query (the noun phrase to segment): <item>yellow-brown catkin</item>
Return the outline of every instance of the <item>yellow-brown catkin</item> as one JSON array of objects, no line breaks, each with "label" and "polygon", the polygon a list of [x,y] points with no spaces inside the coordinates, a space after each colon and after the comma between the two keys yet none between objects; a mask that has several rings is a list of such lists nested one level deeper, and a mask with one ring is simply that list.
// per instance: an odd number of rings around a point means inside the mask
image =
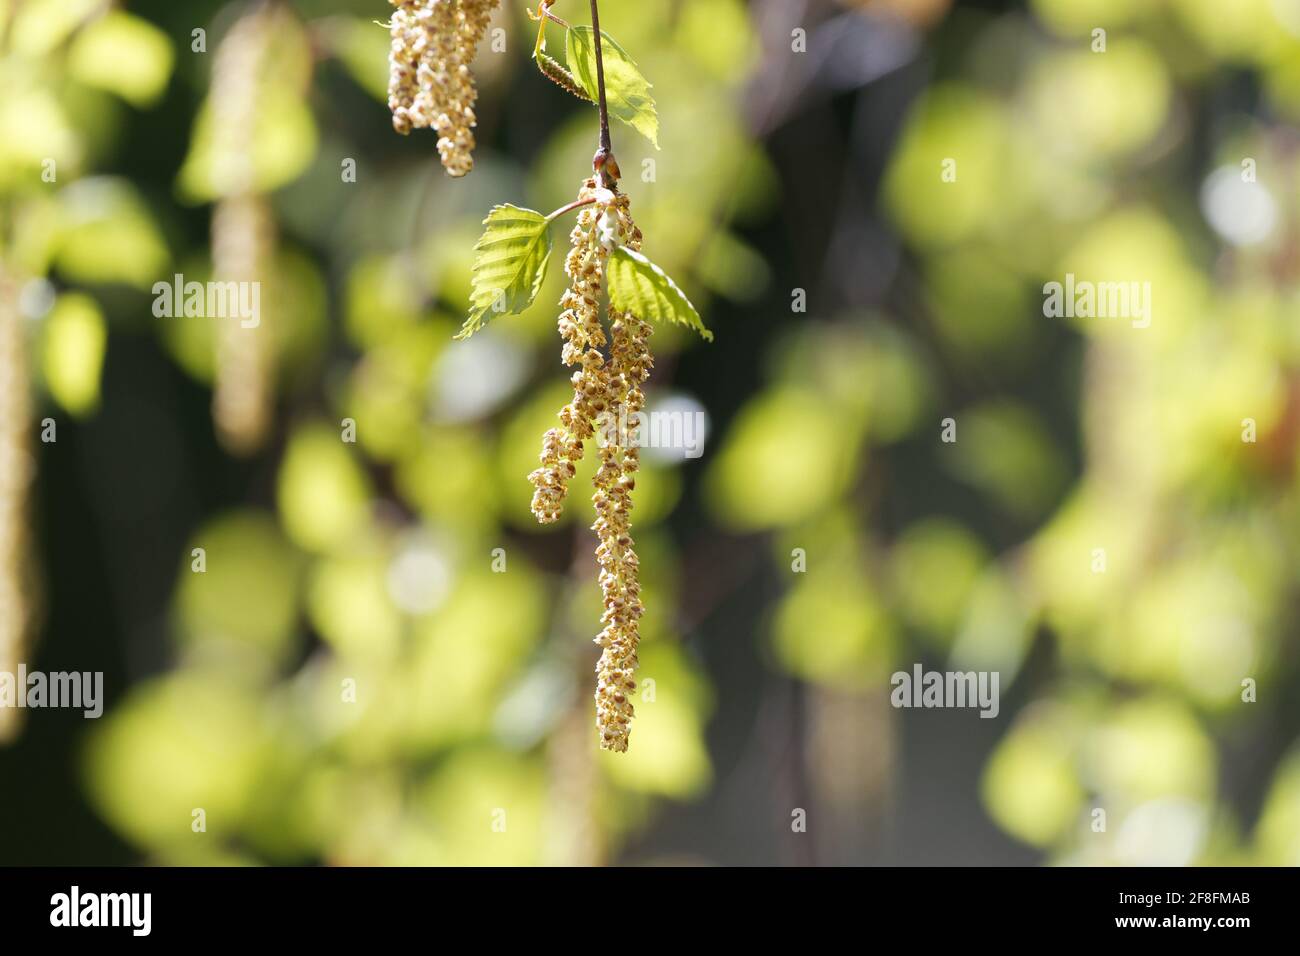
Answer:
[{"label": "yellow-brown catkin", "polygon": [[230,453],[248,456],[262,446],[271,428],[274,404],[274,355],[270,343],[271,331],[267,272],[275,251],[275,227],[272,213],[265,196],[250,194],[221,200],[214,210],[212,228],[213,273],[218,282],[256,283],[261,287],[259,323],[247,328],[236,314],[218,318],[215,386],[213,398],[213,415],[219,440]]},{"label": "yellow-brown catkin", "polygon": [[[610,310],[611,329],[609,370],[611,406],[602,431],[601,463],[593,479],[596,520],[592,527],[600,541],[596,553],[600,568],[599,580],[603,598],[602,630],[594,641],[603,648],[597,667],[596,710],[601,748],[622,752],[627,750],[634,711],[632,700],[637,688],[635,674],[638,665],[639,621],[643,612],[639,580],[639,562],[631,535],[632,493],[639,464],[639,450],[632,438],[646,399],[641,387],[654,363],[647,343],[652,327],[633,314]],[[639,250],[641,235],[628,214],[627,197],[620,195],[603,215],[598,228],[606,244],[623,244]]]},{"label": "yellow-brown catkin", "polygon": [[[30,598],[31,571],[30,540],[27,518],[30,485],[34,465],[30,449],[32,414],[23,324],[19,308],[17,283],[0,268],[0,410],[0,518],[0,671],[15,674],[23,661],[33,613]],[[0,743],[11,739],[18,733],[20,710],[0,707]]]},{"label": "yellow-brown catkin", "polygon": [[[559,412],[560,427],[546,431],[540,456],[541,466],[527,477],[535,487],[531,508],[538,521],[545,524],[559,520],[570,481],[583,454],[586,440],[594,435],[596,419],[609,408],[609,375],[602,350],[606,344],[606,336],[600,320],[599,304],[604,260],[609,251],[599,242],[597,232],[598,212],[590,205],[580,210],[570,237],[572,243],[564,266],[571,283],[561,299],[562,312],[557,324],[563,342],[562,357],[564,364],[576,368],[570,379],[574,387],[574,399]],[[579,200],[593,199],[596,189],[595,179],[588,179],[580,189]]]},{"label": "yellow-brown catkin", "polygon": [[[252,144],[255,140],[260,80],[273,47],[279,13],[272,8],[258,7],[237,21],[223,40],[214,60],[212,83],[212,110],[223,143],[229,144],[221,158],[224,197],[214,207],[211,235],[214,280],[224,283],[258,283],[260,305],[267,304],[265,284],[275,246],[273,218],[266,197],[257,192]],[[229,315],[208,317],[216,324],[216,349],[213,415],[219,440],[230,452],[249,455],[262,445],[270,429],[274,396],[273,352],[268,310],[261,307],[257,325],[246,328],[234,309]]]},{"label": "yellow-brown catkin", "polygon": [[618,424],[600,451],[601,463],[593,480],[596,490],[593,497],[597,515],[593,528],[599,539],[596,555],[601,568],[599,578],[603,599],[602,630],[595,640],[603,649],[597,665],[597,726],[602,748],[626,752],[634,709],[631,700],[636,691],[635,673],[638,666],[639,620],[643,612],[639,581],[639,562],[631,535],[630,522],[635,475],[639,465],[639,449],[631,443],[624,425],[645,407],[640,383],[648,376],[652,361],[647,344],[651,328],[634,315],[612,312],[611,377],[616,383],[617,398],[613,414]]},{"label": "yellow-brown catkin", "polygon": [[390,0],[395,9],[390,20],[390,59],[389,104],[395,131],[405,134],[414,128],[435,128],[439,135],[437,146],[442,164],[451,176],[464,176],[473,168],[476,86],[470,67],[498,0]]}]

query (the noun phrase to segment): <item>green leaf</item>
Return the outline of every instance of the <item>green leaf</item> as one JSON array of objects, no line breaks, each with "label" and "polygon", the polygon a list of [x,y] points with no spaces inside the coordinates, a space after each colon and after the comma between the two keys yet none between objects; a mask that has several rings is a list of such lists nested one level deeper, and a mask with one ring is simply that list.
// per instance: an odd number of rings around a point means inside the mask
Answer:
[{"label": "green leaf", "polygon": [[[657,149],[659,124],[654,100],[650,93],[651,86],[627,52],[603,30],[602,50],[608,110],[614,116],[643,134]],[[566,54],[569,68],[593,101],[598,101],[597,73],[593,30],[587,26],[572,26],[567,32]]]},{"label": "green leaf", "polygon": [[115,93],[137,107],[148,107],[162,94],[171,75],[174,57],[171,41],[167,34],[143,19],[118,11],[112,11],[89,25],[76,36],[68,55],[68,68],[76,78],[89,85]]},{"label": "green leaf", "polygon": [[467,338],[484,325],[490,312],[518,314],[531,305],[543,281],[551,251],[549,221],[541,213],[507,204],[494,207],[484,221],[486,230],[476,245],[469,315],[456,338]]},{"label": "green leaf", "polygon": [[94,300],[84,295],[72,293],[61,296],[45,320],[42,372],[47,389],[60,405],[76,417],[83,417],[95,409],[99,402],[101,375],[107,337],[105,320]]},{"label": "green leaf", "polygon": [[611,252],[606,269],[606,276],[611,306],[617,310],[631,313],[643,319],[658,322],[670,322],[693,328],[707,341],[712,341],[714,335],[706,329],[697,310],[678,286],[662,269],[640,253],[624,247],[618,247]]},{"label": "green leaf", "polygon": [[171,259],[171,252],[148,204],[128,180],[110,177],[88,177],[72,183],[59,193],[62,231],[55,252],[54,263],[63,278],[82,283],[117,283],[147,290],[158,280]]}]

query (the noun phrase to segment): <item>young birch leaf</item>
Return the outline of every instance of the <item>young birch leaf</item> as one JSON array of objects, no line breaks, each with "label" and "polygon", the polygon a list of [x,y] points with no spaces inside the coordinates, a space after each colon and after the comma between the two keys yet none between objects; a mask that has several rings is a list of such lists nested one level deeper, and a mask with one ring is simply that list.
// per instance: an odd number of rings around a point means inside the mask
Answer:
[{"label": "young birch leaf", "polygon": [[551,251],[551,241],[547,219],[538,212],[507,204],[494,207],[484,221],[486,229],[475,247],[476,257],[473,268],[470,312],[456,339],[467,338],[484,325],[492,312],[518,314],[531,305],[541,286]]},{"label": "young birch leaf", "polygon": [[714,335],[706,329],[698,312],[680,288],[662,269],[640,253],[624,247],[617,247],[611,253],[605,270],[611,305],[614,309],[631,313],[643,319],[658,322],[670,322],[693,328],[707,341],[712,341]]},{"label": "young birch leaf", "polygon": [[[650,91],[651,86],[627,52],[603,30],[602,55],[609,113],[640,132],[658,149],[658,133],[659,125],[655,103]],[[597,73],[593,30],[588,26],[572,26],[567,30],[566,53],[569,69],[593,101],[598,101]]]}]

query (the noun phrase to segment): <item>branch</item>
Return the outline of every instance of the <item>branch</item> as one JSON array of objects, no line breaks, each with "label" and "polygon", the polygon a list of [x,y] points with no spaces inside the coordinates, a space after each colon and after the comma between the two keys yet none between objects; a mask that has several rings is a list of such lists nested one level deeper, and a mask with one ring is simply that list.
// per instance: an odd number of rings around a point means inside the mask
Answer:
[{"label": "branch", "polygon": [[597,73],[598,99],[600,122],[600,147],[593,160],[593,167],[600,176],[604,185],[608,188],[614,188],[620,176],[620,172],[612,149],[603,66],[602,36],[599,24],[598,0],[590,0],[592,26],[593,30]]},{"label": "branch", "polygon": [[594,204],[596,198],[592,197],[585,198],[576,200],[556,210],[549,215],[545,217],[548,224],[567,212],[589,205]]}]

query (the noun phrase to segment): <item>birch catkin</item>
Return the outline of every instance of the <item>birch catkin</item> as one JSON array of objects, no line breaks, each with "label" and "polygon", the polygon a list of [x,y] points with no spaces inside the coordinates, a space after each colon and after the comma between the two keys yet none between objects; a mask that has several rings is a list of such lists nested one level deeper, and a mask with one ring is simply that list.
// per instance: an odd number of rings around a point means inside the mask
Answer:
[{"label": "birch catkin", "polygon": [[[639,561],[631,534],[632,493],[639,464],[639,450],[632,438],[645,398],[641,386],[648,377],[654,362],[648,346],[651,326],[633,314],[611,310],[610,378],[610,408],[606,417],[605,442],[600,452],[602,462],[593,479],[596,520],[592,527],[600,541],[595,554],[601,567],[599,578],[603,600],[602,630],[595,640],[603,649],[597,665],[597,724],[602,748],[626,752],[634,709],[630,699],[636,692],[635,674],[638,665],[639,623],[644,608],[640,598]],[[598,221],[604,246],[625,245],[639,251],[641,235],[629,216],[627,196],[619,195]]]},{"label": "birch catkin", "polygon": [[[213,398],[213,413],[219,439],[228,450],[241,455],[251,454],[263,444],[272,424],[274,374],[272,350],[268,346],[268,334],[263,316],[257,327],[245,328],[237,318],[228,316],[218,320],[216,364],[216,385]],[[212,233],[213,272],[219,282],[256,283],[265,288],[265,274],[274,254],[275,226],[267,199],[254,194],[223,199],[214,210]]]},{"label": "birch catkin", "polygon": [[[227,147],[220,159],[224,195],[213,211],[211,240],[214,278],[221,283],[262,283],[274,253],[274,224],[267,199],[257,191],[255,163],[251,145],[255,142],[260,81],[272,49],[278,12],[260,6],[237,21],[223,40],[214,60],[211,95],[214,121]],[[246,327],[234,316],[211,317],[217,322],[213,415],[219,439],[230,452],[248,455],[262,445],[271,426],[274,384],[270,332],[262,315],[255,327]]]},{"label": "birch catkin", "polygon": [[596,489],[593,499],[597,516],[593,528],[599,540],[596,555],[601,568],[599,579],[603,600],[602,630],[595,640],[603,649],[597,665],[597,724],[603,748],[626,752],[634,709],[630,699],[636,690],[635,674],[638,664],[639,620],[643,612],[639,581],[639,562],[630,532],[631,497],[639,464],[639,449],[631,442],[624,424],[634,420],[645,404],[640,384],[648,376],[652,361],[646,341],[651,331],[648,325],[630,314],[612,313],[611,372],[616,399],[610,415],[614,424],[611,437],[600,451],[601,463],[593,480]]},{"label": "birch catkin", "polygon": [[390,58],[389,103],[395,131],[405,135],[415,128],[434,128],[439,134],[437,146],[442,164],[451,176],[464,176],[472,169],[477,88],[470,68],[491,16],[500,0],[390,0],[394,8],[390,23]]},{"label": "birch catkin", "polygon": [[[30,540],[27,518],[28,501],[33,465],[30,448],[32,413],[23,325],[17,299],[17,283],[0,267],[0,408],[3,412],[0,416],[0,672],[15,673],[23,661],[33,613],[30,601]],[[17,734],[20,710],[0,707],[0,743]]]},{"label": "birch catkin", "polygon": [[[535,488],[531,509],[540,524],[558,522],[568,490],[568,482],[584,455],[585,441],[594,434],[596,418],[608,409],[610,382],[603,352],[607,339],[598,314],[603,262],[609,252],[597,241],[597,213],[590,205],[580,211],[570,236],[571,246],[564,268],[571,281],[560,302],[563,309],[557,324],[563,343],[562,362],[577,369],[571,377],[575,397],[558,413],[561,427],[548,430],[544,436],[539,468],[528,476]],[[597,188],[594,178],[584,182],[578,200],[593,200]]]}]

